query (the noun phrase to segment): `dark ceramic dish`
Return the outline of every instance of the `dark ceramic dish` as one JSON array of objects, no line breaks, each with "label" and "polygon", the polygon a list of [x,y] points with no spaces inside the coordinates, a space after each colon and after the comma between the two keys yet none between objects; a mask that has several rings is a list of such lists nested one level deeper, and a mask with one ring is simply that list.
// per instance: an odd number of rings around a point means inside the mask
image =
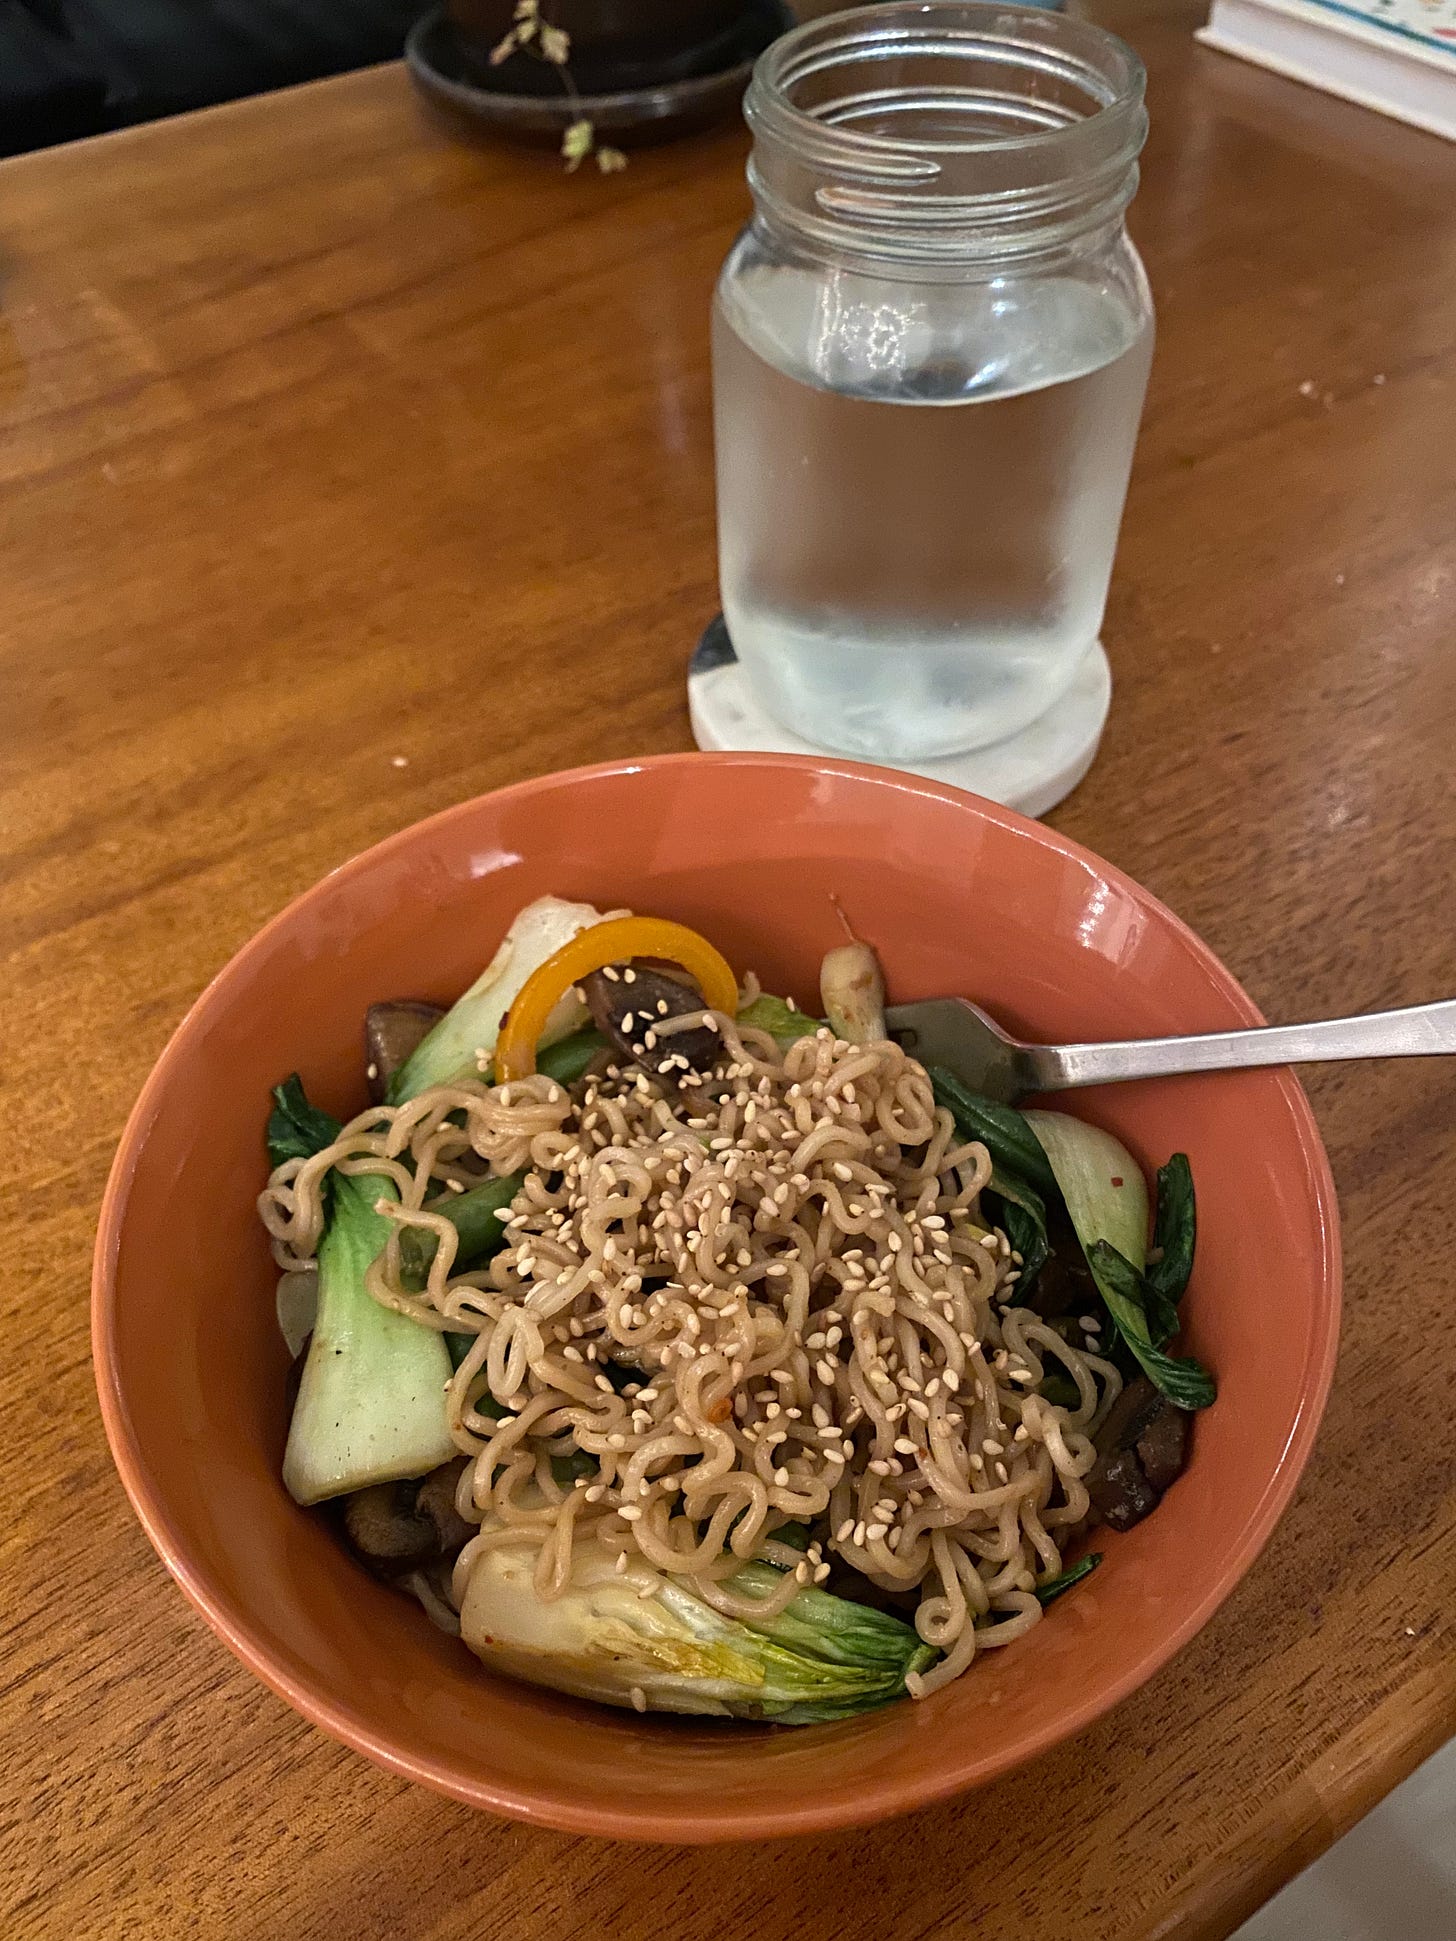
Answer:
[{"label": "dark ceramic dish", "polygon": [[[570,122],[587,118],[601,138],[640,143],[661,140],[703,129],[735,114],[758,54],[794,23],[782,0],[750,0],[733,29],[672,58],[668,69],[675,78],[661,78],[609,92],[567,94],[557,71],[540,62],[513,60],[494,70],[482,62],[475,39],[466,40],[441,8],[417,21],[406,42],[405,60],[417,88],[451,117],[517,139],[555,142]],[[704,60],[718,64],[702,72]]]}]

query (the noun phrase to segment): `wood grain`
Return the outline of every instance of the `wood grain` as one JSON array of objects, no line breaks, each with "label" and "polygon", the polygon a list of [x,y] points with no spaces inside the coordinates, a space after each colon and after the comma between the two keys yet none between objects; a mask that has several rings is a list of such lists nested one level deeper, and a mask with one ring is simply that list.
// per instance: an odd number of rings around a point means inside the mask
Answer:
[{"label": "wood grain", "polygon": [[[1337,1391],[1306,1483],[1263,1560],[1201,1639],[1109,1721],[996,1790],[874,1833],[735,1853],[611,1848],[491,1823],[385,1776],[316,1735],[237,1667],[176,1594],[128,1511],[103,1443],[88,1366],[86,1291],[94,1211],[122,1118],[169,1031],[209,975],[283,901],[354,851],[428,811],[517,777],[587,759],[686,745],[683,657],[715,602],[706,345],[707,292],[745,203],[737,132],[642,156],[612,181],[562,177],[548,160],[454,142],[421,116],[399,71],[387,69],[7,164],[0,172],[0,868],[4,868],[0,1059],[12,1130],[4,1185],[0,1434],[5,1476],[0,1883],[6,1936],[420,1937],[826,1941],[854,1930],[892,1941],[1022,1931],[1055,1941],[1219,1937],[1456,1728],[1456,1458],[1449,1264],[1456,1246],[1456,1098],[1445,1062],[1336,1068],[1311,1080],[1348,1223],[1348,1310]],[[1054,822],[1144,879],[1203,933],[1275,1016],[1412,1001],[1456,991],[1456,818],[1447,772],[1456,728],[1456,415],[1450,147],[1191,46],[1188,8],[1106,7],[1149,60],[1154,131],[1134,220],[1160,305],[1160,345],[1107,629],[1118,689],[1103,758]]]}]

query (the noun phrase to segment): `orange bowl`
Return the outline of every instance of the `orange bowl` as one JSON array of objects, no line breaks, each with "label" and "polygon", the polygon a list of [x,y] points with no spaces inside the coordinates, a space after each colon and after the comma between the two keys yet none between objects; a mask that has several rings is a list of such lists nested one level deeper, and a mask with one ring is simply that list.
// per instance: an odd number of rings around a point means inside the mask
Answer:
[{"label": "orange bowl", "polygon": [[205,990],[165,1050],[128,1122],[105,1195],[95,1265],[92,1327],[99,1393],[112,1450],[138,1515],[167,1567],[229,1648],[308,1719],[392,1770],[480,1808],[575,1832],[680,1842],[759,1837],[869,1823],[993,1779],[1080,1730],[1142,1683],[1196,1633],[1249,1568],[1290,1498],[1312,1443],[1333,1370],[1338,1322],[1338,1226],[1329,1168],[1306,1099],[1289,1073],[1269,1070],[1103,1088],[1077,1108],[1116,1131],[1150,1168],[1178,1148],[1190,1153],[1201,1204],[1198,1261],[1185,1309],[1192,1349],[1218,1373],[1220,1401],[1197,1422],[1190,1468],[1154,1517],[1101,1543],[1106,1564],[1019,1643],[989,1654],[944,1692],[834,1725],[792,1729],[637,1718],[492,1676],[405,1598],[371,1581],[281,1485],[287,1354],[274,1322],[274,1273],[253,1205],[266,1173],[262,1136],[269,1086],[298,1068],[315,1100],[344,1117],[363,1107],[360,1021],[369,1002],[403,994],[452,999],[473,979],[519,906],[546,892],[676,917],[700,929],[768,988],[813,997],[820,954],[841,937],[831,893],[879,949],[894,998],[971,994],[1022,1035],[1058,1041],[1188,1032],[1260,1022],[1253,1004],[1207,949],[1154,898],[1094,856],[1042,826],[963,793],[849,763],[763,756],[687,755],[615,764],[542,778],[445,811],[336,870],[269,924]]}]

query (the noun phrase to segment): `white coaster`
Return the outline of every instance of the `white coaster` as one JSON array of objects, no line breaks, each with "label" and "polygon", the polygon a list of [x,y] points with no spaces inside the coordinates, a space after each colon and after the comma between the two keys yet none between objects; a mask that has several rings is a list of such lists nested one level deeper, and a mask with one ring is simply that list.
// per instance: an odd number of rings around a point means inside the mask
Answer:
[{"label": "white coaster", "polygon": [[[961,755],[924,761],[890,761],[881,764],[969,790],[1032,816],[1040,816],[1067,796],[1086,774],[1096,754],[1110,705],[1111,669],[1100,640],[1088,649],[1066,694],[1027,728],[999,743]],[[698,747],[705,750],[740,750],[823,754],[828,752],[784,729],[758,702],[738,662],[720,615],[704,633],[689,668],[688,689],[692,728]]]}]

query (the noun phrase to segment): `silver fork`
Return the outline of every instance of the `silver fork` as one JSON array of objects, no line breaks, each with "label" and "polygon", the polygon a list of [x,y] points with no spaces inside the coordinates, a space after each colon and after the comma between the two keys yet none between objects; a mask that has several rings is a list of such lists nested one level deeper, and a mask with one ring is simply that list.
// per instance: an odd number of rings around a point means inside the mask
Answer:
[{"label": "silver fork", "polygon": [[1006,1034],[984,1010],[964,999],[944,997],[892,1007],[885,1012],[888,1033],[924,1064],[947,1066],[971,1091],[1008,1104],[1026,1095],[1127,1080],[1273,1065],[1385,1056],[1456,1054],[1456,999],[1336,1020],[1110,1043],[1049,1046],[1022,1043]]}]

